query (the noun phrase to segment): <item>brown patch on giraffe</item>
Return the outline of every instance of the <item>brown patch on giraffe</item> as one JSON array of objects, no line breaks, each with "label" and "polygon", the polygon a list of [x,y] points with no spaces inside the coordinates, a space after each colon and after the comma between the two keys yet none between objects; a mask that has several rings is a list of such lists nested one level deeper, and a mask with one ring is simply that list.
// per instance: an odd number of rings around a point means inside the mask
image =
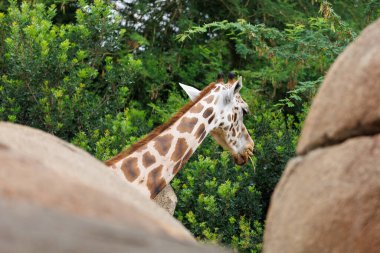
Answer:
[{"label": "brown patch on giraffe", "polygon": [[232,130],[232,136],[236,137],[234,136],[236,136],[236,132],[234,127]]},{"label": "brown patch on giraffe", "polygon": [[204,119],[205,118],[208,118],[213,112],[213,108],[209,107],[211,108],[206,109],[203,114]]},{"label": "brown patch on giraffe", "polygon": [[220,90],[220,86],[218,86],[215,90],[215,92],[218,92]]},{"label": "brown patch on giraffe", "polygon": [[149,152],[144,153],[143,158],[142,156],[142,161],[145,168],[147,168],[151,165],[155,163],[156,161],[155,157],[148,151]]},{"label": "brown patch on giraffe", "polygon": [[181,158],[184,154],[188,147],[188,145],[185,138],[179,138],[177,142],[173,153],[171,157],[171,160],[175,162],[181,159]]},{"label": "brown patch on giraffe", "polygon": [[181,161],[177,162],[173,169],[173,174],[176,175],[180,169],[181,168],[185,165],[185,164],[190,158],[193,153],[193,151],[191,148],[185,155]]},{"label": "brown patch on giraffe", "polygon": [[170,134],[165,134],[167,135],[157,137],[155,140],[154,148],[156,148],[156,149],[161,156],[165,156],[169,150],[170,149],[173,138],[174,137]]},{"label": "brown patch on giraffe", "polygon": [[184,117],[181,121],[179,125],[177,126],[177,130],[182,133],[186,132],[191,133],[193,130],[195,126],[198,121],[199,120],[195,117],[190,118]]},{"label": "brown patch on giraffe", "polygon": [[200,138],[198,142],[201,143],[204,139],[206,135],[206,131],[204,131],[200,137]]},{"label": "brown patch on giraffe", "polygon": [[189,150],[183,158],[182,161],[182,166],[188,161],[193,153],[193,150],[190,148]]},{"label": "brown patch on giraffe", "polygon": [[191,108],[190,112],[193,113],[199,113],[203,110],[204,106],[200,103],[197,104]]},{"label": "brown patch on giraffe", "polygon": [[166,182],[162,177],[162,171],[163,165],[161,165],[151,171],[148,175],[147,184],[147,186],[151,194],[150,198],[152,199],[167,185]]},{"label": "brown patch on giraffe", "polygon": [[129,182],[133,182],[140,174],[140,173],[137,162],[138,162],[138,159],[135,157],[131,157],[133,158],[128,158],[124,160],[121,166],[121,169],[125,176]]},{"label": "brown patch on giraffe", "polygon": [[215,118],[215,114],[214,114],[209,118],[208,123],[210,124],[213,120]]},{"label": "brown patch on giraffe", "polygon": [[229,114],[227,118],[229,122],[230,120],[231,122],[231,115]]},{"label": "brown patch on giraffe", "polygon": [[173,168],[173,173],[174,175],[177,174],[181,167],[181,161],[178,161]]},{"label": "brown patch on giraffe", "polygon": [[224,126],[224,130],[227,131],[229,129],[227,125],[225,128]]},{"label": "brown patch on giraffe", "polygon": [[214,100],[214,96],[213,95],[211,95],[209,96],[204,100],[209,104]]},{"label": "brown patch on giraffe", "polygon": [[194,101],[190,101],[184,106],[170,119],[165,123],[161,125],[156,128],[145,137],[131,146],[131,147],[123,151],[114,157],[106,161],[105,160],[105,164],[109,166],[116,163],[134,152],[140,148],[145,145],[179,120],[183,115],[191,109],[213,89],[215,88],[216,84],[215,82],[208,84],[208,86],[202,90],[198,96]]},{"label": "brown patch on giraffe", "polygon": [[195,137],[198,138],[205,132],[205,125],[202,123],[198,128],[195,133]]}]

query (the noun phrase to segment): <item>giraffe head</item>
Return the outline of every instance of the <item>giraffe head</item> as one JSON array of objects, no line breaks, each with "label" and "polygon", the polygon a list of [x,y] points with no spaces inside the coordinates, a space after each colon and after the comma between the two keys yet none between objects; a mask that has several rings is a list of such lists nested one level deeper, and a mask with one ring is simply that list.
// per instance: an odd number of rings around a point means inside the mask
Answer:
[{"label": "giraffe head", "polygon": [[[225,84],[223,78],[219,78],[214,88],[209,95],[205,97],[205,101],[212,101],[211,105],[215,114],[215,115],[210,122],[210,133],[217,143],[230,152],[233,157],[236,164],[241,165],[245,164],[253,154],[254,144],[243,122],[244,117],[248,114],[249,111],[247,103],[243,100],[239,93],[239,92],[242,87],[242,78],[235,80],[233,75],[230,73],[228,82]],[[189,95],[190,99],[195,100],[201,92],[195,88],[186,85],[180,84],[187,94]]]}]

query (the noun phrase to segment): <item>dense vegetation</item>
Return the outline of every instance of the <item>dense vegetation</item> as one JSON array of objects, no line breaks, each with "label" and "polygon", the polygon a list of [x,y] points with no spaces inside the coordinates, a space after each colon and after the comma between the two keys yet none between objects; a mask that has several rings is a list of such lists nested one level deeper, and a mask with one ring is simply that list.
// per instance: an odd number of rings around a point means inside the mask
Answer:
[{"label": "dense vegetation", "polygon": [[288,160],[293,156],[300,129],[311,100],[325,73],[338,54],[353,40],[358,32],[380,15],[380,2],[375,0],[300,1],[266,0],[249,1],[235,0],[204,1],[200,0],[160,1],[156,0],[116,1],[95,0],[91,3],[84,1],[50,0],[36,1],[1,1],[0,7],[0,119],[39,128],[56,135],[85,149],[101,160],[111,157],[166,120],[188,100],[178,86],[178,81],[200,89],[215,79],[216,73],[233,71],[244,77],[242,95],[249,105],[252,113],[245,123],[255,142],[256,152],[252,163],[242,167],[234,165],[230,157],[211,138],[207,139],[172,183],[179,199],[175,216],[200,239],[224,244],[244,252],[260,252],[266,213],[271,194]]}]

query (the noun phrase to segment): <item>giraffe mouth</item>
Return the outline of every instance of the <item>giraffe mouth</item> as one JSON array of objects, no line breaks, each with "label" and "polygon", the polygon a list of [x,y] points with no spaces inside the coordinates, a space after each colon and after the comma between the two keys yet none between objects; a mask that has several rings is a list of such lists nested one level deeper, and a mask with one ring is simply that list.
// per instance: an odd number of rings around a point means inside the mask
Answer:
[{"label": "giraffe mouth", "polygon": [[237,154],[233,155],[234,161],[237,165],[243,165],[247,163],[249,159],[249,158],[253,156],[253,147],[249,147],[242,153]]}]

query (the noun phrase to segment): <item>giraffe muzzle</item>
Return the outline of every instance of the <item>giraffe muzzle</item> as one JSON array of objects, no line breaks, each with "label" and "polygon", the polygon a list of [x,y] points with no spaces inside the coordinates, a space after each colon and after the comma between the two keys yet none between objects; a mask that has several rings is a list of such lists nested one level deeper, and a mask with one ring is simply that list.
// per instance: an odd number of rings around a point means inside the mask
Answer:
[{"label": "giraffe muzzle", "polygon": [[244,159],[246,158],[242,155],[238,154],[233,156],[235,164],[239,165],[243,165],[247,163],[247,159]]},{"label": "giraffe muzzle", "polygon": [[243,165],[247,163],[249,159],[249,158],[253,156],[253,146],[250,146],[246,148],[243,153],[241,153],[233,155],[234,161],[237,165]]}]

